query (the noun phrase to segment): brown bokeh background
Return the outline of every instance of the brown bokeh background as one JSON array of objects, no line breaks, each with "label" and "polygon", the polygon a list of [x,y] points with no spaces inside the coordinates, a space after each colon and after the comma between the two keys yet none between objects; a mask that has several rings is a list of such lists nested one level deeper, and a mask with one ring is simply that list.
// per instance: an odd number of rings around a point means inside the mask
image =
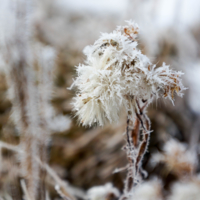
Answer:
[{"label": "brown bokeh background", "polygon": [[[186,9],[185,1],[174,1],[174,3],[162,0],[163,4],[156,0],[140,1],[136,0],[132,1],[96,1],[96,4],[90,1],[84,3],[80,1],[49,1],[45,0],[38,3],[34,16],[35,38],[45,45],[49,45],[55,49],[57,54],[55,62],[54,81],[54,91],[52,97],[51,102],[57,113],[69,116],[71,120],[71,125],[69,129],[63,132],[56,132],[51,135],[51,140],[48,147],[49,165],[59,174],[62,179],[66,180],[72,185],[85,190],[95,185],[101,185],[107,182],[111,182],[122,191],[123,187],[123,182],[127,173],[123,172],[113,174],[114,169],[126,166],[127,162],[126,156],[122,148],[125,143],[123,134],[125,130],[126,122],[126,117],[124,113],[121,114],[121,119],[119,123],[102,128],[96,127],[86,128],[79,126],[73,112],[71,103],[76,91],[67,89],[72,83],[73,78],[76,76],[75,71],[75,66],[84,62],[85,57],[82,52],[83,48],[87,45],[91,45],[99,36],[101,32],[111,32],[118,25],[124,25],[126,19],[132,19],[138,23],[141,29],[139,37],[139,47],[150,59],[154,63],[159,65],[163,62],[170,64],[173,68],[184,72],[183,81],[185,85],[188,89],[185,93],[184,98],[175,98],[175,107],[170,101],[158,100],[150,105],[148,111],[148,115],[152,123],[152,130],[149,147],[143,161],[143,167],[148,173],[147,179],[156,176],[160,177],[163,181],[166,191],[170,186],[172,182],[178,178],[173,172],[166,172],[162,164],[154,165],[151,161],[153,153],[162,152],[163,144],[171,138],[175,138],[180,141],[186,143],[191,147],[199,144],[200,117],[200,105],[199,101],[200,93],[200,20],[200,16],[195,14],[195,8],[199,5],[198,1],[191,1],[191,5]],[[11,103],[7,97],[7,85],[4,74],[0,73],[0,140],[13,144],[18,144],[19,140],[19,136],[13,122],[10,119]],[[13,181],[7,170],[4,175],[0,184]],[[8,151],[3,150],[2,154],[5,159],[11,159],[13,154]],[[195,16],[187,18],[186,15],[193,15]]]}]

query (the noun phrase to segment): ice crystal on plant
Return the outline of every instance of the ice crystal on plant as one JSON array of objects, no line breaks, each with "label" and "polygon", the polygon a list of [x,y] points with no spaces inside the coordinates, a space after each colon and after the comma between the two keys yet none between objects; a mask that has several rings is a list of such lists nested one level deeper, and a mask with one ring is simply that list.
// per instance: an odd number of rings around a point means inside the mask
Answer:
[{"label": "ice crystal on plant", "polygon": [[[151,61],[136,48],[138,44],[136,38],[139,31],[137,24],[129,21],[127,26],[119,27],[111,33],[102,33],[101,37],[93,45],[85,47],[84,52],[87,57],[85,64],[80,64],[76,69],[78,76],[71,87],[76,86],[78,91],[73,104],[80,123],[86,126],[90,126],[96,123],[101,126],[105,125],[107,123],[117,122],[119,118],[119,113],[122,108],[126,108],[127,111],[130,110],[130,103],[129,98],[147,101],[145,100],[151,101],[154,97],[158,98],[161,97],[168,98],[173,101],[174,93],[177,93],[180,97],[184,88],[180,78],[182,73],[171,70],[164,62],[161,67],[157,67],[150,62]],[[134,104],[132,110],[134,113]]]}]

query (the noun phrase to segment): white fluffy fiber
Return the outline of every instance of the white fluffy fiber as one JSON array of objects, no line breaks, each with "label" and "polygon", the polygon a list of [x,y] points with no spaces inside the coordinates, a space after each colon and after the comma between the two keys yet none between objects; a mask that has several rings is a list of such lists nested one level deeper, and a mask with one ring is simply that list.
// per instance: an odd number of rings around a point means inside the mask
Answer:
[{"label": "white fluffy fiber", "polygon": [[103,186],[96,186],[89,189],[87,193],[87,198],[85,199],[92,200],[106,200],[109,196],[110,195],[111,195],[116,198],[119,197],[120,193],[119,192],[116,188],[113,187],[111,183],[108,183]]},{"label": "white fluffy fiber", "polygon": [[154,179],[155,180],[148,181],[144,183],[143,183],[137,187],[135,189],[132,193],[131,197],[129,197],[129,200],[162,200],[162,184],[160,180]]},{"label": "white fluffy fiber", "polygon": [[174,185],[172,189],[172,193],[168,199],[166,200],[199,200],[200,198],[200,180],[199,178],[195,178],[192,180],[183,182],[179,182],[175,184]]},{"label": "white fluffy fiber", "polygon": [[81,124],[88,126],[95,124],[102,126],[109,122],[118,122],[120,110],[125,107],[127,111],[130,107],[130,106],[127,100],[130,97],[134,99],[139,99],[150,100],[154,97],[158,98],[161,96],[167,97],[173,101],[173,97],[174,91],[181,96],[184,89],[180,77],[183,73],[173,71],[165,64],[157,69],[155,65],[151,64],[150,60],[137,49],[138,44],[136,39],[138,32],[138,25],[128,20],[128,25],[123,27],[119,27],[111,33],[103,33],[99,39],[94,44],[85,48],[84,52],[87,57],[85,64],[80,64],[76,69],[78,77],[75,80],[72,86],[77,87],[78,91],[73,103],[74,108]]}]

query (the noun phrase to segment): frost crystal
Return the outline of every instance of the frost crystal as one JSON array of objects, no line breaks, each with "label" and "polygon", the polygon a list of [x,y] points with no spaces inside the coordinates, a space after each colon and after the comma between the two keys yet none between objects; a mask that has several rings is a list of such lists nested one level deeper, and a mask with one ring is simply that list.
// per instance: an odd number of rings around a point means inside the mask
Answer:
[{"label": "frost crystal", "polygon": [[71,87],[76,86],[79,91],[74,99],[74,108],[81,124],[86,126],[90,126],[96,123],[101,126],[105,125],[107,123],[117,122],[119,118],[119,113],[122,108],[126,108],[127,111],[131,109],[132,113],[134,113],[134,102],[130,107],[130,99],[134,100],[151,101],[155,96],[156,98],[163,97],[168,98],[173,101],[175,91],[180,96],[182,96],[182,91],[185,89],[181,82],[180,77],[183,73],[171,70],[165,63],[160,67],[151,64],[150,60],[137,49],[138,44],[136,38],[139,30],[137,25],[129,20],[127,26],[119,27],[111,33],[103,33],[99,39],[94,44],[85,48],[84,52],[87,57],[85,64],[80,64],[76,69],[78,76]]}]

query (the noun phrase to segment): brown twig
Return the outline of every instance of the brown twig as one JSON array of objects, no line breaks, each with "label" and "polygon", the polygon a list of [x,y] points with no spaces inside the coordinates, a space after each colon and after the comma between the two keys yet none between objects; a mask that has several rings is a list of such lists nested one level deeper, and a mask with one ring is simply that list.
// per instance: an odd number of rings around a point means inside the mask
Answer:
[{"label": "brown twig", "polygon": [[[150,122],[148,118],[144,112],[148,104],[148,101],[145,101],[143,106],[141,107],[138,100],[136,98],[136,109],[135,107],[136,118],[133,124],[132,130],[130,126],[130,121],[132,120],[133,121],[132,117],[131,112],[128,112],[127,123],[126,131],[127,143],[126,148],[128,163],[128,167],[127,178],[126,178],[124,194],[122,195],[120,199],[126,199],[127,194],[131,191],[136,183],[139,182],[140,178],[140,164],[145,153],[147,149],[150,133]],[[143,134],[142,141],[139,141],[140,128],[140,124],[143,130]]]},{"label": "brown twig", "polygon": [[134,161],[131,154],[132,154],[133,148],[133,147],[130,135],[130,115],[128,115],[127,120],[126,137],[127,135],[127,144],[126,148],[128,163],[129,163],[127,176],[125,188],[125,192],[129,192],[132,188],[134,183],[134,178],[133,169],[132,169],[134,165]]},{"label": "brown twig", "polygon": [[148,143],[149,138],[149,134],[150,133],[146,132],[145,131],[143,141],[141,143],[139,148],[139,152],[136,160],[136,172],[138,172],[139,166],[140,163],[146,151]]},{"label": "brown twig", "polygon": [[132,137],[134,147],[137,148],[138,144],[139,140],[138,142],[139,138],[139,134],[138,134],[140,130],[140,122],[138,118],[136,118],[133,129],[131,133],[131,139]]}]

